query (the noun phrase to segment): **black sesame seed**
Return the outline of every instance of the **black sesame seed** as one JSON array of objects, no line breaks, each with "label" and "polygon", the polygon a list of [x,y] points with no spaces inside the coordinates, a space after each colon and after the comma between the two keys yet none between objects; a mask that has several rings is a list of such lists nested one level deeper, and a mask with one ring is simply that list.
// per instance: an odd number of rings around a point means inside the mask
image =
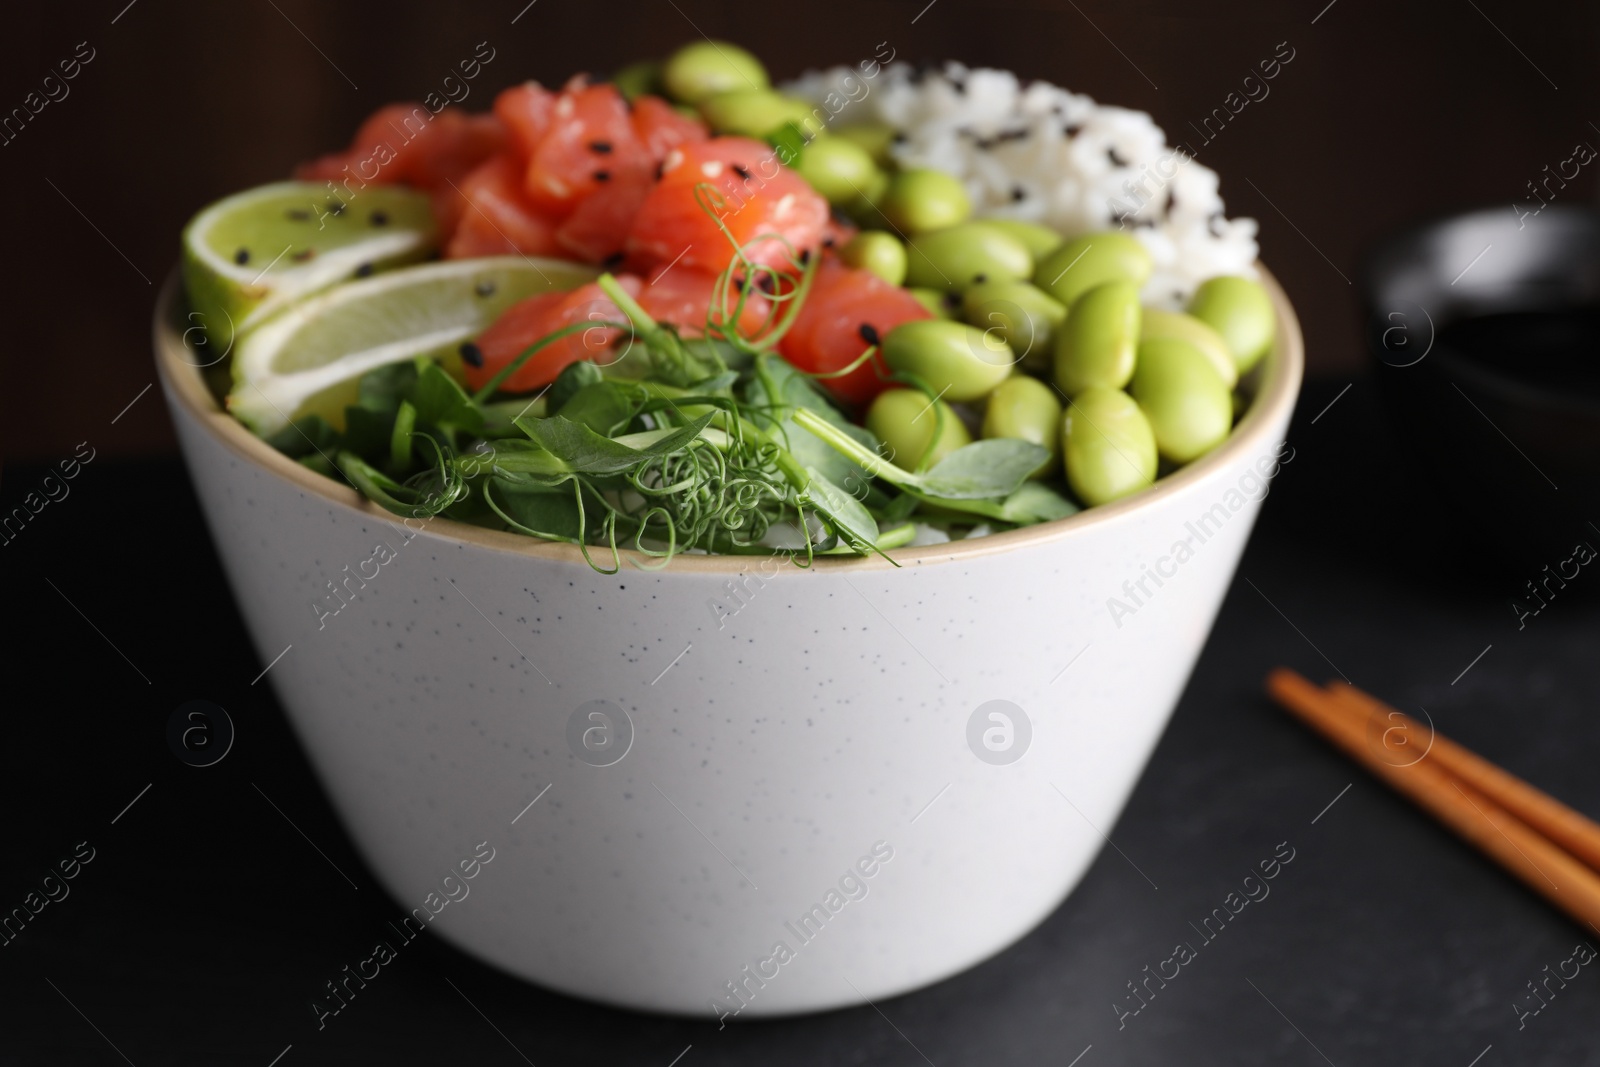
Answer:
[{"label": "black sesame seed", "polygon": [[801,265],[803,266],[809,264],[811,257],[811,251],[808,249],[802,250],[798,258]]},{"label": "black sesame seed", "polygon": [[370,263],[362,263],[357,268],[355,272],[356,277],[364,278],[372,275],[374,271],[374,266]]},{"label": "black sesame seed", "polygon": [[617,252],[606,257],[601,264],[604,269],[608,271],[612,271],[621,266],[625,259],[625,255],[621,252]]},{"label": "black sesame seed", "polygon": [[1063,127],[1063,133],[1066,137],[1071,138],[1076,137],[1082,129],[1082,124],[1067,123]]},{"label": "black sesame seed", "polygon": [[1026,199],[1027,195],[1027,191],[1021,184],[1013,186],[1010,196],[1013,201],[1020,201]]},{"label": "black sesame seed", "polygon": [[738,177],[745,181],[749,181],[751,177],[751,173],[749,169],[738,163],[734,163],[731,168]]},{"label": "black sesame seed", "polygon": [[474,368],[482,368],[484,361],[483,354],[476,344],[470,341],[460,344],[459,352],[463,362]]},{"label": "black sesame seed", "polygon": [[291,260],[297,262],[305,262],[311,259],[315,253],[315,249],[308,248],[294,253],[290,256]]},{"label": "black sesame seed", "polygon": [[310,217],[309,212],[299,209],[292,209],[286,212],[288,218],[294,221],[308,221]]},{"label": "black sesame seed", "polygon": [[876,346],[880,344],[880,335],[873,325],[869,323],[862,323],[858,329],[858,334],[865,343]]},{"label": "black sesame seed", "polygon": [[343,214],[347,206],[342,200],[330,209],[329,213],[335,216],[339,216]]},{"label": "black sesame seed", "polygon": [[902,144],[907,142],[908,138],[905,133],[897,130],[893,135],[891,139],[894,144]]},{"label": "black sesame seed", "polygon": [[823,237],[821,243],[824,248],[830,249],[836,246],[836,238],[831,234]]},{"label": "black sesame seed", "polygon": [[985,273],[980,272],[974,275],[972,281],[976,284],[982,284],[988,279]]},{"label": "black sesame seed", "polygon": [[597,170],[592,175],[595,181],[603,183],[609,180],[611,176],[608,170]]},{"label": "black sesame seed", "polygon": [[234,261],[236,264],[243,265],[249,262],[250,258],[250,252],[245,248],[241,248],[234,254]]},{"label": "black sesame seed", "polygon": [[612,150],[613,146],[610,142],[602,140],[597,140],[589,143],[588,147],[592,151],[599,154],[609,154]]},{"label": "black sesame seed", "polygon": [[388,225],[389,219],[388,215],[380,210],[371,213],[370,220],[372,225],[380,227]]},{"label": "black sesame seed", "polygon": [[777,282],[775,277],[770,273],[764,271],[758,276],[757,285],[764,293],[771,295],[777,291]]},{"label": "black sesame seed", "polygon": [[474,288],[475,294],[481,298],[487,298],[495,294],[497,289],[496,282],[485,280],[477,283]]},{"label": "black sesame seed", "polygon": [[945,292],[941,298],[941,303],[948,309],[956,309],[961,307],[962,301],[961,297],[958,293],[952,292]]},{"label": "black sesame seed", "polygon": [[1114,147],[1107,149],[1108,159],[1112,165],[1118,167],[1125,167],[1129,164],[1119,155]]},{"label": "black sesame seed", "polygon": [[654,176],[657,181],[661,180],[664,174],[665,168],[665,161],[663,160],[656,165]]}]

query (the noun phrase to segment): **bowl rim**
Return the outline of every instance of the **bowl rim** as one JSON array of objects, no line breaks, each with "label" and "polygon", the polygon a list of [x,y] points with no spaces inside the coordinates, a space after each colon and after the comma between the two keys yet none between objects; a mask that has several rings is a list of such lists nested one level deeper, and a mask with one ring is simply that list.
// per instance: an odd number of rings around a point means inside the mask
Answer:
[{"label": "bowl rim", "polygon": [[[816,556],[810,571],[888,570],[968,561],[979,557],[1064,539],[1091,527],[1112,523],[1180,494],[1246,454],[1259,454],[1272,427],[1288,421],[1303,377],[1304,347],[1298,320],[1284,290],[1259,260],[1255,265],[1274,308],[1278,327],[1274,344],[1258,368],[1261,376],[1251,408],[1220,447],[1133,495],[1056,520],[971,539],[887,550],[887,556]],[[317,473],[277,451],[226,412],[208,390],[200,366],[182,357],[190,350],[177,314],[181,291],[178,270],[171,271],[157,298],[152,329],[157,369],[167,393],[216,444],[330,504],[371,520],[394,521],[399,518],[351,488]],[[578,545],[542,540],[435,516],[420,530],[448,540],[512,554],[589,566]],[[662,572],[737,575],[768,556],[678,554]],[[622,551],[622,559],[633,561],[634,554]]]}]

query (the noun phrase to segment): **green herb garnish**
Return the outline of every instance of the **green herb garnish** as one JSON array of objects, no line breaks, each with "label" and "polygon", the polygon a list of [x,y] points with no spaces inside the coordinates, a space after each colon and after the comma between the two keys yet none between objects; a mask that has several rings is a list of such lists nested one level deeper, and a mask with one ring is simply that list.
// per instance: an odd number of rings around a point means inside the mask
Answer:
[{"label": "green herb garnish", "polygon": [[[924,501],[938,506],[935,523],[984,522],[1004,528],[1062,517],[1077,507],[1027,476],[1048,457],[1045,448],[1015,439],[983,440],[954,451],[928,470],[905,471],[884,459],[872,433],[846,419],[814,382],[773,351],[804,303],[819,257],[798,257],[785,245],[785,270],[758,264],[738,246],[733,261],[719,278],[701,336],[686,337],[672,324],[658,323],[607,273],[597,283],[623,313],[617,322],[574,324],[537,340],[472,395],[427,359],[372,371],[360,383],[359,402],[347,409],[343,433],[312,416],[269,440],[322,474],[341,476],[375,503],[402,516],[438,516],[579,545],[591,566],[605,574],[619,571],[625,553],[636,567],[662,567],[678,552],[784,553],[803,568],[819,554],[880,554],[913,539],[912,516]],[[497,389],[537,352],[564,337],[598,326],[618,330],[629,346],[629,378],[587,361],[570,365],[535,399],[499,396]],[[746,337],[733,326],[758,294],[771,308],[759,330]],[[702,208],[720,220],[720,194],[706,185],[695,190]]]}]

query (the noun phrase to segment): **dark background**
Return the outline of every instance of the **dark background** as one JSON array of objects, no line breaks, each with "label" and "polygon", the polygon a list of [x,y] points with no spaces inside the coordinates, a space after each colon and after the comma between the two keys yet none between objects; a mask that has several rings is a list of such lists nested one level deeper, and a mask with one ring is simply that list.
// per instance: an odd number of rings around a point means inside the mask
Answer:
[{"label": "dark background", "polygon": [[[791,1065],[1210,1064],[1600,1064],[1600,972],[1590,966],[1520,1031],[1511,1002],[1597,932],[1576,927],[1270,706],[1259,687],[1269,668],[1286,663],[1321,681],[1339,673],[1402,707],[1426,707],[1442,730],[1591,814],[1600,812],[1594,709],[1600,705],[1600,606],[1580,585],[1520,629],[1506,602],[1519,588],[1464,542],[1460,525],[1417,505],[1416,483],[1386,431],[1358,331],[1357,256],[1374,238],[1420,215],[1477,204],[1510,205],[1580,140],[1596,145],[1597,9],[1475,0],[1398,8],[1365,0],[1284,4],[860,2],[749,6],[682,0],[628,6],[555,0],[485,4],[112,1],[9,11],[0,43],[0,111],[11,108],[86,39],[96,57],[0,156],[8,218],[4,504],[8,507],[86,438],[98,457],[0,556],[0,592],[12,622],[4,646],[6,730],[0,749],[0,910],[9,909],[80,840],[98,850],[64,899],[0,951],[0,1063],[156,1064],[486,1063],[490,1064]],[[178,229],[200,205],[343,143],[361,117],[388,99],[423,96],[481,40],[498,50],[468,104],[517,79],[613,68],[696,37],[696,28],[752,46],[779,76],[868,55],[887,40],[904,60],[950,56],[1013,69],[1151,113],[1172,137],[1212,109],[1285,40],[1296,58],[1199,156],[1219,172],[1230,213],[1260,219],[1263,254],[1300,311],[1312,374],[1289,439],[1297,455],[1279,478],[1192,683],[1113,837],[1159,891],[1109,848],[1062,908],[1022,943],[966,974],[908,997],[805,1019],[730,1027],[613,1012],[537,990],[423,938],[321,1033],[305,1007],[324,981],[364,954],[398,909],[364,868],[325,801],[246,641],[153,389],[117,417],[154,377],[147,336],[155,289],[175,261]],[[1273,890],[1122,1032],[1109,1005],[1282,840],[1298,851]],[[226,706],[240,734],[226,761],[200,770],[177,762],[163,736],[172,709],[196,697]],[[1592,200],[1591,166],[1560,197]]]}]

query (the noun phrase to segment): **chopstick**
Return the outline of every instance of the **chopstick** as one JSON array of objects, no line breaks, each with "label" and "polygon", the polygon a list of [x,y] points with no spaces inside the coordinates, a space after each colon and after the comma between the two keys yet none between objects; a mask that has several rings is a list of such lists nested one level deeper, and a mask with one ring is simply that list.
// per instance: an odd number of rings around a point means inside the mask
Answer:
[{"label": "chopstick", "polygon": [[1600,844],[1600,826],[1504,771],[1436,733],[1422,756],[1404,764],[1389,763],[1374,752],[1368,738],[1368,724],[1374,711],[1421,735],[1425,728],[1350,685],[1323,690],[1296,673],[1280,667],[1267,678],[1267,689],[1274,699],[1362,765],[1581,924],[1600,931],[1600,873],[1584,862]]},{"label": "chopstick", "polygon": [[1492,801],[1600,873],[1600,825],[1521,779],[1344,681],[1333,681],[1328,688],[1333,695],[1364,718],[1381,717],[1394,722],[1412,736],[1431,739],[1426,758],[1435,760],[1451,776]]}]

